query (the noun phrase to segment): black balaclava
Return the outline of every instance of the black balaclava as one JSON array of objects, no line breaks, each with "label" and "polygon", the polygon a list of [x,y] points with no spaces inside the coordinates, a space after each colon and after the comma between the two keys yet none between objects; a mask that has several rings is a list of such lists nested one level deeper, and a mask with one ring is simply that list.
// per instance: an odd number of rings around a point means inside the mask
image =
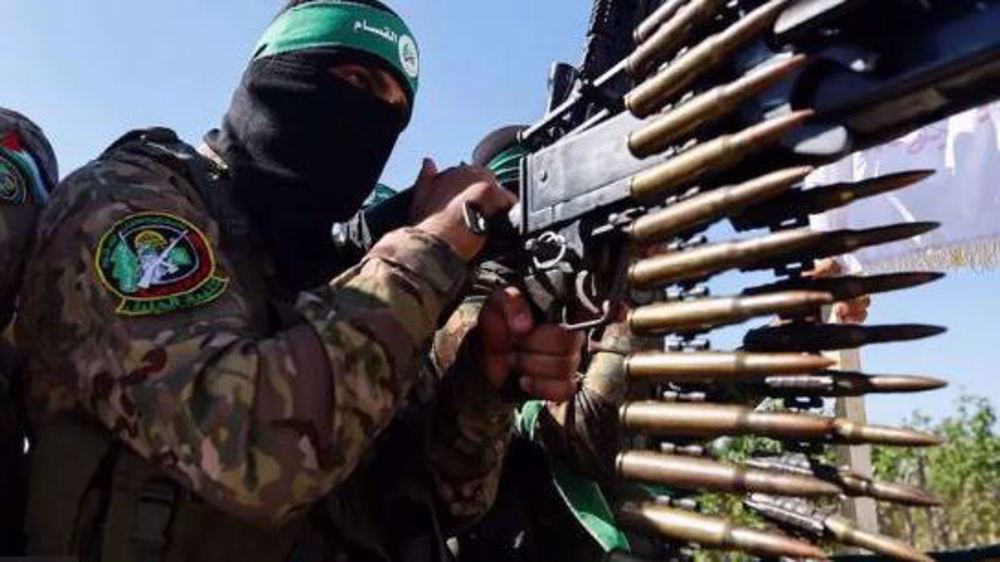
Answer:
[{"label": "black balaclava", "polygon": [[316,287],[347,266],[329,233],[333,224],[351,218],[375,187],[400,134],[409,120],[409,112],[379,99],[329,72],[330,66],[347,62],[389,68],[373,55],[345,48],[325,47],[278,54],[254,60],[245,73],[220,130],[211,132],[205,140],[227,163],[237,199],[243,204],[252,222],[271,250],[282,286],[293,291]]}]

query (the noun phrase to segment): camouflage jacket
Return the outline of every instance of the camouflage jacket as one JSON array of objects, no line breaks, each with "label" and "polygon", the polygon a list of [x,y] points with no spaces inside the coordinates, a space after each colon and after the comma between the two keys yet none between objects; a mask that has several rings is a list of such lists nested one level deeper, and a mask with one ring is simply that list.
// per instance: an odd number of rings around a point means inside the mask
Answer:
[{"label": "camouflage jacket", "polygon": [[[599,560],[612,549],[627,549],[628,545],[620,531],[607,524],[607,501],[598,484],[613,483],[614,465],[619,445],[618,410],[626,395],[625,356],[633,341],[623,323],[606,328],[572,399],[563,403],[529,401],[520,407],[514,440],[509,452],[495,505],[482,521],[458,537],[462,559],[474,562],[496,560]],[[437,336],[435,350],[441,364],[447,364],[461,357],[458,344],[474,323],[483,302],[482,297],[467,299]]]},{"label": "camouflage jacket", "polygon": [[[518,436],[532,440],[543,446],[547,452],[570,462],[574,469],[585,475],[602,480],[612,476],[619,443],[618,410],[624,400],[627,387],[625,376],[624,357],[634,343],[625,324],[615,324],[606,328],[584,374],[579,375],[580,384],[573,400],[563,403],[546,402],[530,431],[522,423],[516,426]],[[435,358],[443,368],[454,363],[460,358],[460,344],[474,324],[486,297],[482,294],[465,300],[435,337]],[[497,284],[491,273],[480,273],[476,283],[481,294],[487,292],[489,287]]]},{"label": "camouflage jacket", "polygon": [[619,436],[618,413],[626,394],[625,355],[631,344],[631,339],[624,325],[613,325],[606,328],[597,351],[592,356],[573,400],[562,404],[546,403],[537,420],[533,431],[521,424],[522,433],[542,445],[548,453],[568,461],[572,467],[583,475],[604,482],[614,476],[616,457],[619,451]]},{"label": "camouflage jacket", "polygon": [[350,476],[419,383],[434,386],[427,457],[411,461],[432,471],[442,520],[457,526],[484,513],[493,497],[512,418],[511,408],[501,403],[480,373],[464,367],[452,369],[439,380],[423,364],[440,315],[463,287],[467,266],[444,243],[416,229],[403,229],[387,236],[356,266],[328,285],[290,297],[281,295],[272,284],[269,260],[225,190],[204,194],[180,168],[166,164],[149,145],[125,139],[95,161],[65,179],[39,220],[38,243],[28,268],[16,336],[26,358],[27,401],[34,427],[42,427],[66,413],[96,419],[119,439],[208,502],[229,513],[265,523],[282,522],[327,495]]}]

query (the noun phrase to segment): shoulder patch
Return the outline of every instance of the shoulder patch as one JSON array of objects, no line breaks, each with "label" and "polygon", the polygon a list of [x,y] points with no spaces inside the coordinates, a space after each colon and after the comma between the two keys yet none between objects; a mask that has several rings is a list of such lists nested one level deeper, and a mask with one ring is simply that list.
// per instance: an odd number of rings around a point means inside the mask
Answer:
[{"label": "shoulder patch", "polygon": [[27,175],[14,154],[0,148],[0,205],[23,205],[26,201],[28,192]]},{"label": "shoulder patch", "polygon": [[225,292],[229,280],[218,275],[215,254],[204,233],[188,221],[166,213],[148,212],[131,215],[114,224],[101,238],[95,256],[96,273],[103,285],[122,300],[117,310],[120,315],[134,317],[165,314],[206,304],[215,300]]}]

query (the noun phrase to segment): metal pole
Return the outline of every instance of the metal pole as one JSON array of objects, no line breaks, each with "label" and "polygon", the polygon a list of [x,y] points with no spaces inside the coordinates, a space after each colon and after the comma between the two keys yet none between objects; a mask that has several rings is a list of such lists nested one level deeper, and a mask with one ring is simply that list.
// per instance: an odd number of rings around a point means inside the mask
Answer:
[{"label": "metal pole", "polygon": [[[876,500],[864,498],[849,498],[844,505],[844,515],[857,522],[859,528],[867,532],[879,533]],[[852,471],[865,476],[872,476],[872,450],[870,445],[838,447],[838,459],[840,464],[848,466]],[[855,423],[863,424],[867,422],[865,397],[851,397],[849,398],[837,398],[834,411],[838,417],[843,417]],[[836,357],[838,361],[837,369],[847,371],[860,371],[860,350],[846,350],[838,353]]]}]

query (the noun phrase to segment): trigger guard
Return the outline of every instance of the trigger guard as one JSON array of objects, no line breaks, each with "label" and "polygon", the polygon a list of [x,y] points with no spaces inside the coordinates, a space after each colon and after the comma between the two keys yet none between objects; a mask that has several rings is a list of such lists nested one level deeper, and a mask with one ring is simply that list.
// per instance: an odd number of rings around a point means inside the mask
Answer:
[{"label": "trigger guard", "polygon": [[564,307],[562,313],[562,321],[559,326],[568,331],[582,331],[607,325],[611,322],[613,315],[613,306],[611,301],[604,301],[602,308],[598,317],[577,323],[570,323],[567,317],[568,309]]}]

